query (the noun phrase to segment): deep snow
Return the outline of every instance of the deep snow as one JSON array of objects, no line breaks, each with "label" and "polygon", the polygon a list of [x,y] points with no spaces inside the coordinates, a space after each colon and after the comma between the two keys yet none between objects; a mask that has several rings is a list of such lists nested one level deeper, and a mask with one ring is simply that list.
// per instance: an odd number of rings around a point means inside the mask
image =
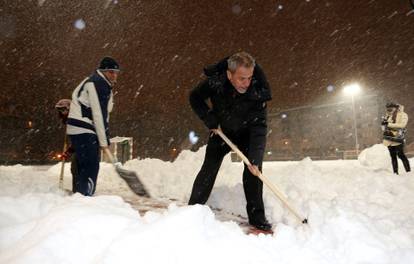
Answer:
[{"label": "deep snow", "polygon": [[[193,181],[203,159],[204,148],[195,153],[188,151],[183,151],[174,163],[153,159],[133,160],[126,163],[127,168],[136,170],[149,189],[153,197],[177,199],[179,205],[172,203],[167,210],[154,210],[141,215],[126,202],[133,195],[115,173],[111,165],[102,162],[96,197],[83,197],[79,195],[68,195],[57,188],[60,168],[59,164],[45,171],[37,167],[23,166],[0,166],[0,263],[123,263],[128,262],[151,263],[368,263],[414,263],[414,173],[404,173],[400,164],[400,176],[392,175],[387,150],[383,145],[376,145],[361,152],[358,161],[313,161],[307,158],[299,162],[265,162],[263,174],[286,194],[292,206],[309,219],[309,226],[301,225],[269,190],[265,189],[264,198],[268,219],[275,224],[273,236],[246,236],[236,223],[229,221],[223,222],[216,219],[217,210],[212,211],[208,206],[182,206],[188,199]],[[224,161],[208,204],[212,208],[219,208],[223,212],[245,216],[245,202],[241,183],[242,163],[231,163],[229,155]],[[65,171],[65,186],[70,189],[70,172],[67,163]]]}]

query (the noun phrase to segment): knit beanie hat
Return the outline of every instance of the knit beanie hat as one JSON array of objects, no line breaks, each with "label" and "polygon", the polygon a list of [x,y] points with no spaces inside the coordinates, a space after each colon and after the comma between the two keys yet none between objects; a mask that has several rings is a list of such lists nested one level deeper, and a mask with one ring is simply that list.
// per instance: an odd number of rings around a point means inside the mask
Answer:
[{"label": "knit beanie hat", "polygon": [[103,71],[112,70],[116,71],[120,71],[120,69],[119,65],[113,58],[109,57],[104,57],[101,61],[98,69]]}]

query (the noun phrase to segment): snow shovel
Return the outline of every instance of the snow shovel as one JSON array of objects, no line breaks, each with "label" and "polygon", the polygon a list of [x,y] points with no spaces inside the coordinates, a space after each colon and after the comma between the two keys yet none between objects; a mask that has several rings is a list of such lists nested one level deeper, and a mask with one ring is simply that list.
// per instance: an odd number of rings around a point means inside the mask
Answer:
[{"label": "snow shovel", "polygon": [[[63,190],[64,178],[64,171],[65,159],[62,155],[61,168],[59,179],[59,188]],[[66,151],[67,145],[67,137],[65,132],[64,143],[62,154],[63,153]]]},{"label": "snow shovel", "polygon": [[[289,204],[285,195],[273,184],[265,177],[264,177],[260,171],[259,172],[258,177],[282,202],[291,212],[302,224],[307,224],[308,220],[305,218],[301,217],[293,207]],[[247,166],[251,166],[252,165],[248,159],[237,147],[237,146],[232,143],[224,134],[221,130],[220,128],[213,131],[218,134],[229,146],[243,161]]]},{"label": "snow shovel", "polygon": [[59,179],[59,188],[63,190],[64,176],[64,167],[66,159],[64,156],[65,151],[66,153],[67,143],[66,126],[66,122],[69,112],[71,101],[70,99],[61,99],[56,103],[55,108],[57,110],[59,118],[60,118],[63,124],[65,129],[63,150],[61,156],[62,159],[61,164],[61,169]]},{"label": "snow shovel", "polygon": [[132,191],[139,196],[148,197],[150,197],[149,193],[147,192],[145,187],[138,177],[138,175],[133,171],[127,170],[118,162],[116,160],[108,148],[104,148],[104,151],[107,156],[112,164],[113,164],[115,169],[118,174],[127,184]]}]

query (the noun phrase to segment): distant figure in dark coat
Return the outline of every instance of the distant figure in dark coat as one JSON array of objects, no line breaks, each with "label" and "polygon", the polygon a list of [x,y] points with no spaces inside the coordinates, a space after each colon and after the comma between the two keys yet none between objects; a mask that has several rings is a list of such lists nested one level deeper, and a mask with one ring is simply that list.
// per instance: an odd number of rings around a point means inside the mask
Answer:
[{"label": "distant figure in dark coat", "polygon": [[[263,183],[257,176],[262,167],[263,156],[266,144],[267,126],[267,101],[272,100],[269,85],[263,72],[252,56],[245,52],[240,52],[213,65],[206,67],[204,71],[207,78],[196,86],[190,94],[190,103],[193,110],[212,132],[207,145],[204,163],[194,182],[189,204],[203,204],[207,202],[223,159],[230,149],[222,139],[214,133],[215,129],[221,128],[224,134],[228,136],[248,158],[252,164],[251,168],[245,165],[243,176],[243,184],[247,204],[246,208],[250,224],[259,229],[269,231],[272,227],[266,219],[262,195]],[[205,101],[210,99],[211,109]]]},{"label": "distant figure in dark coat", "polygon": [[[70,144],[68,144],[66,148],[62,154],[62,160],[66,161],[70,160],[71,162],[72,185],[72,192],[74,193],[76,192],[77,172],[76,155],[74,155],[74,147]],[[69,113],[71,101],[70,99],[61,99],[56,103],[55,108],[57,109],[59,117],[66,130],[66,125]],[[65,136],[65,145],[67,144],[67,140]]]}]

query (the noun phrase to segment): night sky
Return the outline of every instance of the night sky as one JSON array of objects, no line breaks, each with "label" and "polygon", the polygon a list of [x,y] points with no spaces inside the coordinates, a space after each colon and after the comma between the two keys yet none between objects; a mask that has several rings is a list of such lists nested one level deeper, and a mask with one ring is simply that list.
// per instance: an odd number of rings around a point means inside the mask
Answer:
[{"label": "night sky", "polygon": [[[207,131],[191,110],[188,103],[189,90],[203,78],[202,68],[242,49],[252,54],[263,67],[272,87],[273,99],[269,105],[269,111],[275,113],[284,109],[335,101],[342,97],[341,87],[352,82],[360,82],[365,94],[375,94],[405,105],[409,116],[414,117],[414,12],[409,0],[379,0],[349,1],[331,0],[237,1],[155,1],[95,0],[91,1],[13,0],[0,0],[0,61],[3,66],[0,75],[1,82],[0,105],[1,145],[14,142],[17,152],[30,145],[24,158],[41,160],[48,158],[48,154],[61,148],[64,130],[59,124],[54,105],[60,98],[70,98],[73,90],[81,80],[92,73],[103,56],[110,55],[119,61],[122,71],[116,88],[115,106],[110,125],[112,135],[133,136],[135,140],[135,156],[168,159],[172,148],[188,148],[188,133],[192,130],[202,137],[198,146],[206,142]],[[332,92],[327,92],[327,87],[334,87]],[[27,121],[32,121],[32,127],[28,127]]]}]

